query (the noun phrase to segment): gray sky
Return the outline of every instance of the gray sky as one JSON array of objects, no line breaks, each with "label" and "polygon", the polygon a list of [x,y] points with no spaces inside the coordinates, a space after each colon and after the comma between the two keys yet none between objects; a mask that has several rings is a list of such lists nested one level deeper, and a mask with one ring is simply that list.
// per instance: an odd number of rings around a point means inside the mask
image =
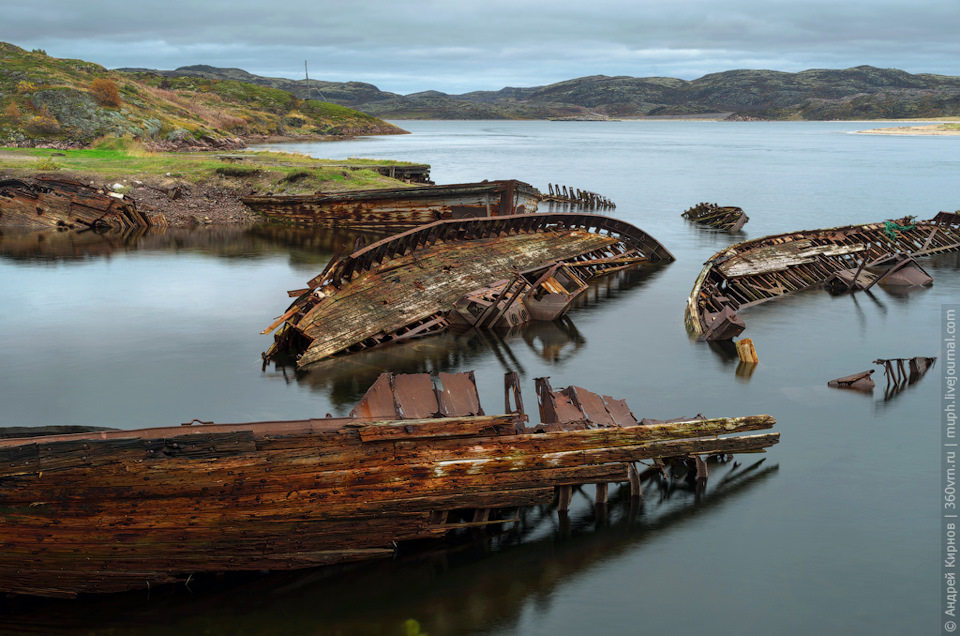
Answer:
[{"label": "gray sky", "polygon": [[364,81],[401,95],[431,89],[450,93],[542,85],[589,75],[667,76],[691,80],[709,73],[746,68],[793,72],[813,68],[846,68],[865,64],[908,71],[960,76],[960,0],[502,0],[282,0],[3,0],[0,10],[0,40],[28,49],[41,48],[54,57],[83,59],[106,66],[168,69],[195,64],[240,68],[264,76],[302,78],[306,59],[311,78],[333,81]]}]

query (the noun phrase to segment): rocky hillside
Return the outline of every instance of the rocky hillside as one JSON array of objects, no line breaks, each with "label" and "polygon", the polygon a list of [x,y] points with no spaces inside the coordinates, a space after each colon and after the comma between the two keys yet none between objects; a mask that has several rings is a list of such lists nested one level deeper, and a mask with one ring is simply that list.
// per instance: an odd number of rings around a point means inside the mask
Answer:
[{"label": "rocky hillside", "polygon": [[386,119],[481,119],[524,118],[676,116],[731,112],[734,118],[783,119],[844,119],[960,116],[960,77],[907,73],[903,71],[862,66],[843,70],[810,70],[794,73],[760,70],[737,70],[707,75],[692,81],[661,77],[589,76],[540,87],[520,88],[507,87],[498,91],[477,91],[454,96],[430,90],[405,96],[378,90],[375,86],[356,82],[341,83],[257,77],[239,69],[222,69],[206,66],[191,66],[169,71],[149,71],[167,78],[190,76],[211,79],[231,79],[280,88],[303,98],[321,95],[326,100]]},{"label": "rocky hillside", "polygon": [[154,74],[119,73],[82,60],[52,58],[41,51],[28,52],[11,44],[0,42],[0,145],[12,146],[49,145],[78,146],[104,136],[129,136],[142,139],[154,148],[165,149],[242,147],[246,141],[273,136],[304,139],[365,134],[397,134],[405,131],[376,117],[336,104],[301,98],[282,89],[237,80],[190,77],[165,78]]}]

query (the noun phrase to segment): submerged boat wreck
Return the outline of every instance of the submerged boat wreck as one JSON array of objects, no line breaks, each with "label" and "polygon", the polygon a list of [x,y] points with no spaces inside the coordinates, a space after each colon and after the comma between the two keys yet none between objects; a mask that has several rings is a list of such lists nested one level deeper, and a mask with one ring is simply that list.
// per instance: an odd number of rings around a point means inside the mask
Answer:
[{"label": "submerged boat wreck", "polygon": [[702,202],[681,213],[683,217],[697,224],[730,232],[737,232],[744,226],[749,219],[741,208],[733,206],[719,206],[715,203]]},{"label": "submerged boat wreck", "polygon": [[[943,252],[960,250],[960,212],[940,212],[932,220],[915,222],[910,218],[882,222],[773,235],[738,243],[719,252],[708,260],[695,283],[685,309],[685,323],[690,332],[707,340],[729,340],[740,334],[745,326],[737,311],[797,291],[825,285],[864,288],[863,278],[869,271],[878,281],[898,272],[913,259]],[[903,278],[925,285],[921,272]],[[901,284],[902,278],[894,276],[890,284]]]},{"label": "submerged boat wreck", "polygon": [[172,427],[91,432],[0,439],[0,592],[49,596],[122,591],[187,580],[194,574],[272,569],[290,570],[394,555],[398,542],[441,537],[450,531],[512,522],[517,508],[558,501],[563,510],[575,485],[597,484],[597,503],[602,503],[607,483],[630,483],[632,496],[642,496],[637,462],[648,460],[653,469],[674,460],[694,467],[699,480],[707,477],[706,457],[759,452],[779,442],[779,432],[746,433],[771,429],[776,421],[767,415],[640,424],[625,402],[575,387],[554,391],[544,377],[536,382],[541,422],[529,425],[515,374],[505,375],[505,414],[487,415],[480,405],[473,373],[441,374],[438,387],[427,374],[379,376],[348,417],[236,424],[193,423]]},{"label": "submerged boat wreck", "polygon": [[109,193],[75,181],[42,176],[30,181],[15,179],[0,180],[0,227],[16,226],[36,229],[49,228],[108,230],[124,230],[137,227],[166,226],[164,217],[159,214],[149,214],[139,210],[133,200],[119,193]]},{"label": "submerged boat wreck", "polygon": [[[557,294],[547,305],[564,305],[590,277],[642,263],[666,263],[675,259],[658,241],[638,228],[622,221],[597,215],[573,213],[537,214],[440,221],[383,239],[342,258],[335,257],[304,289],[289,293],[298,296],[283,315],[262,333],[279,329],[264,361],[293,354],[301,367],[336,354],[351,352],[441,331],[450,325],[448,316],[455,306],[473,306],[473,316],[485,302],[486,317],[503,318],[519,295],[536,299],[543,293]],[[524,302],[527,314],[535,313],[530,304]]]},{"label": "submerged boat wreck", "polygon": [[616,208],[615,203],[606,197],[597,193],[567,186],[555,185],[549,182],[547,194],[541,194],[540,200],[544,202],[557,203],[580,207],[582,209],[612,209]]},{"label": "submerged boat wreck", "polygon": [[261,195],[244,197],[241,201],[258,213],[272,220],[311,226],[400,231],[439,220],[513,215],[536,212],[541,193],[529,184],[516,180],[495,180],[474,183],[422,186],[405,188],[362,190],[338,193],[299,195]]}]

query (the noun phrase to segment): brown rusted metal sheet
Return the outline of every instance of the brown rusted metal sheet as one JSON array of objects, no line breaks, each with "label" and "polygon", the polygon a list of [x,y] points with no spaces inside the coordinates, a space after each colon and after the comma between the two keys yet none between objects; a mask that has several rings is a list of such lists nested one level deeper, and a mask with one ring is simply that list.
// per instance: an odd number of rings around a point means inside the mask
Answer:
[{"label": "brown rusted metal sheet", "polygon": [[164,226],[166,222],[162,215],[146,213],[137,209],[136,203],[126,196],[97,189],[75,181],[49,177],[39,177],[33,180],[8,179],[0,181],[0,227],[54,228],[112,230],[124,230],[137,227]]},{"label": "brown rusted metal sheet", "polygon": [[338,193],[321,193],[310,195],[268,195],[243,197],[242,202],[267,218],[303,225],[399,231],[445,219],[502,216],[536,212],[540,196],[539,191],[528,184],[515,180],[495,180],[473,183],[423,186],[393,189],[362,190]]},{"label": "brown rusted metal sheet", "polygon": [[[517,323],[524,318],[525,306],[513,306],[525,283],[514,275],[518,272],[537,271],[561,262],[563,266],[554,271],[560,315],[580,289],[576,282],[642,263],[666,263],[674,260],[669,251],[642,230],[620,220],[595,215],[567,213],[563,214],[532,214],[473,219],[440,221],[392,236],[362,248],[328,266],[325,275],[311,280],[311,291],[298,297],[273,325],[282,324],[265,359],[294,354],[300,367],[337,354],[350,353],[403,339],[435,333],[448,327],[453,306],[467,294],[475,301],[484,300],[484,317],[512,325],[515,310]],[[534,297],[552,281],[538,277],[531,286]],[[517,287],[483,290],[503,280],[513,280]],[[564,275],[572,292],[558,282]]]},{"label": "brown rusted metal sheet", "polygon": [[473,372],[453,374],[441,372],[439,376],[442,386],[440,393],[440,411],[443,416],[449,417],[483,415],[483,411],[480,406],[479,397]]},{"label": "brown rusted metal sheet", "polygon": [[601,427],[613,427],[618,425],[616,421],[608,411],[603,399],[601,396],[581,387],[573,386],[571,389],[576,402],[586,419],[590,420],[595,425]]},{"label": "brown rusted metal sheet", "polygon": [[430,374],[422,374],[407,374],[395,376],[393,388],[396,401],[399,407],[400,414],[403,419],[420,419],[438,416],[440,409]]},{"label": "brown rusted metal sheet", "polygon": [[610,415],[614,420],[616,425],[621,427],[630,426],[637,426],[639,423],[627,404],[625,400],[613,398],[609,396],[603,396],[603,401]]},{"label": "brown rusted metal sheet", "polygon": [[749,219],[741,208],[733,206],[720,206],[715,203],[702,202],[681,213],[683,217],[700,225],[730,232],[740,231]]},{"label": "brown rusted metal sheet", "polygon": [[395,401],[389,375],[383,374],[377,379],[350,413],[351,417],[374,419],[401,419]]},{"label": "brown rusted metal sheet", "polygon": [[[722,250],[709,259],[696,280],[685,310],[685,323],[689,331],[698,336],[710,335],[712,339],[730,339],[740,332],[733,329],[710,333],[714,319],[727,309],[727,317],[747,307],[800,290],[825,285],[836,292],[857,288],[867,289],[899,262],[939,253],[960,250],[960,214],[941,212],[933,220],[913,222],[912,217],[890,221],[773,235],[739,243]],[[917,272],[909,278],[924,285],[922,273]]]},{"label": "brown rusted metal sheet", "polygon": [[[628,482],[632,463],[649,459],[662,466],[671,461],[688,463],[705,454],[760,452],[778,442],[779,433],[767,432],[776,422],[768,415],[683,421],[659,426],[601,426],[587,419],[570,430],[535,432],[522,413],[381,420],[387,404],[414,396],[417,406],[403,414],[413,417],[431,409],[429,395],[438,393],[428,378],[383,374],[354,409],[355,417],[233,424],[198,424],[134,430],[105,430],[0,439],[0,592],[54,596],[123,591],[185,580],[193,574],[264,569],[288,570],[392,555],[398,542],[435,538],[468,525],[447,520],[444,510],[466,509],[482,524],[510,522],[514,515],[489,516],[490,509],[549,504],[556,489],[588,483]],[[472,403],[476,388],[469,373],[444,377],[447,393],[468,392],[464,403]],[[569,387],[556,394],[584,396],[585,389]],[[170,515],[171,510],[188,510],[190,515]],[[504,381],[508,396],[513,387],[509,377]]]}]

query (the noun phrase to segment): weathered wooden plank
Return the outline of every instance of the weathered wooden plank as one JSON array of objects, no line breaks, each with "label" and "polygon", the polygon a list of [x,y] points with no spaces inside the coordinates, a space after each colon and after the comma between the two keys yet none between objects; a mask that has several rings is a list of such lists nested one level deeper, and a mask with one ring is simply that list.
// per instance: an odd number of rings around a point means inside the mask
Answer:
[{"label": "weathered wooden plank", "polygon": [[405,420],[397,422],[385,422],[365,424],[357,427],[362,441],[367,442],[383,440],[410,440],[426,438],[451,437],[476,437],[482,430],[500,427],[515,427],[518,417],[509,415],[479,416],[467,419],[458,417],[452,418],[435,418],[419,420]]},{"label": "weathered wooden plank", "polygon": [[[583,233],[576,236],[550,233],[481,239],[468,244],[454,243],[436,246],[403,256],[392,262],[393,268],[366,271],[348,287],[332,292],[297,323],[312,343],[300,360],[302,364],[308,364],[380,333],[391,333],[421,317],[448,310],[466,291],[482,288],[493,281],[506,277],[514,269],[528,269],[545,262],[571,257],[576,254],[609,245],[616,239]],[[443,276],[432,276],[425,272],[448,272]],[[336,330],[328,329],[331,324],[338,325]]]}]

